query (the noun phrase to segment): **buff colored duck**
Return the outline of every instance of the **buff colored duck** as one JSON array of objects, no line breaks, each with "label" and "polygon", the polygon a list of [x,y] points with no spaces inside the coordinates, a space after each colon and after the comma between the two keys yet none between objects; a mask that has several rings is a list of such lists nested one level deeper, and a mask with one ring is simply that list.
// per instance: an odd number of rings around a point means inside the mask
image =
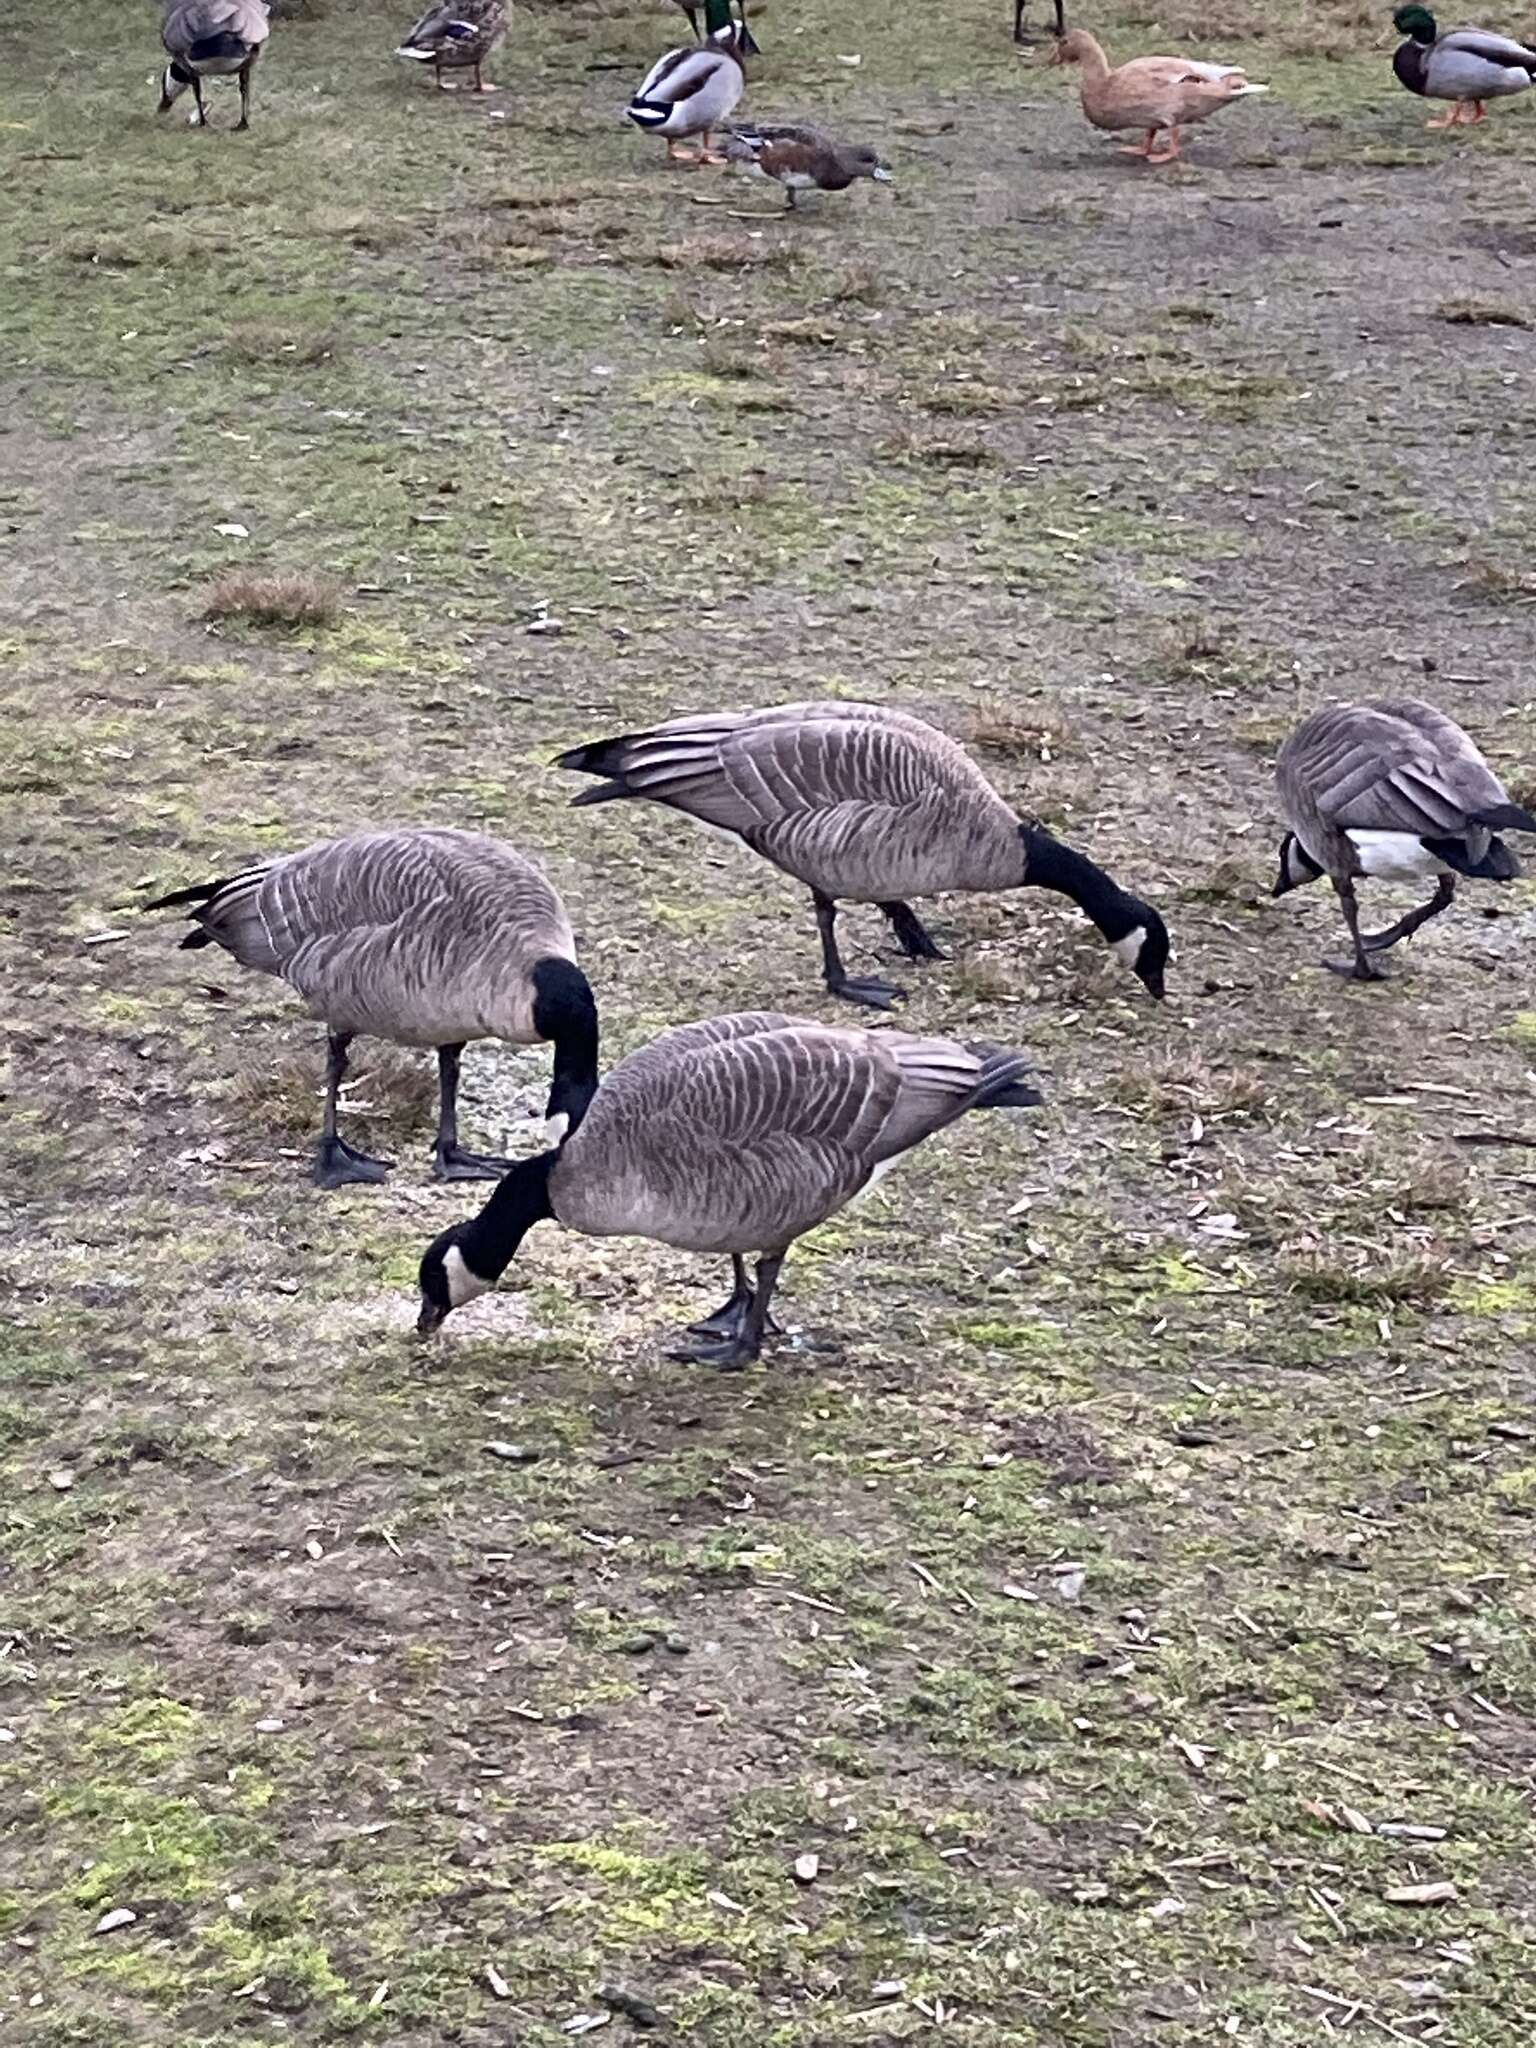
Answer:
[{"label": "buff colored duck", "polygon": [[[1074,28],[1058,40],[1050,62],[1082,67],[1080,95],[1084,114],[1093,125],[1107,131],[1144,130],[1143,143],[1126,146],[1124,153],[1140,156],[1150,164],[1162,164],[1181,156],[1180,129],[1202,120],[1235,99],[1263,93],[1268,86],[1250,83],[1241,68],[1170,57],[1142,57],[1112,68],[1102,47],[1090,33]],[[1167,146],[1158,148],[1158,137],[1166,132]]]}]

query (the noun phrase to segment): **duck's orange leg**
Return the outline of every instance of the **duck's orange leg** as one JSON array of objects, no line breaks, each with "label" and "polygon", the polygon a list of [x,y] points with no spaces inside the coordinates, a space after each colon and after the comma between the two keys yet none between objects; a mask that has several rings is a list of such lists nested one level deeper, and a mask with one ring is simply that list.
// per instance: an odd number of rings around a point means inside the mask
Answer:
[{"label": "duck's orange leg", "polygon": [[724,165],[729,160],[721,153],[712,148],[712,131],[706,130],[703,134],[697,160],[701,165]]},{"label": "duck's orange leg", "polygon": [[1469,103],[1473,110],[1469,118],[1469,125],[1476,125],[1486,119],[1486,106],[1481,100],[1475,100]]},{"label": "duck's orange leg", "polygon": [[675,138],[668,137],[667,142],[667,161],[671,164],[694,166],[698,161],[696,153],[690,150],[682,149]]},{"label": "duck's orange leg", "polygon": [[1464,103],[1458,100],[1452,103],[1451,111],[1443,119],[1431,120],[1425,124],[1427,129],[1434,130],[1444,129],[1461,124],[1469,118],[1464,112]]},{"label": "duck's orange leg", "polygon": [[1160,152],[1149,151],[1146,160],[1150,166],[1178,159],[1181,155],[1181,147],[1179,129],[1176,123],[1168,128],[1168,146]]},{"label": "duck's orange leg", "polygon": [[1144,142],[1140,145],[1121,145],[1121,152],[1144,158],[1150,154],[1159,132],[1158,128],[1152,127],[1147,130]]}]

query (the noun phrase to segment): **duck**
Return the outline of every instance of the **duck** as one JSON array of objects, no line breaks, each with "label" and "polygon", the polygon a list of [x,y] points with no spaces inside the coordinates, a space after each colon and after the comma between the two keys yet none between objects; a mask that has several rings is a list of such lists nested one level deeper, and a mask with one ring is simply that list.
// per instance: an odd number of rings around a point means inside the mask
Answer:
[{"label": "duck", "polygon": [[325,1109],[311,1177],[322,1188],[383,1181],[389,1164],[352,1148],[337,1132],[337,1100],[354,1036],[437,1049],[440,1102],[432,1171],[444,1180],[500,1178],[510,1162],[468,1152],[458,1143],[457,1102],[461,1055],[466,1042],[488,1036],[519,1044],[553,1042],[554,1072],[546,1114],[560,1135],[578,1127],[597,1085],[598,1021],[593,992],[578,964],[570,920],[554,888],[539,868],[505,842],[461,830],[405,828],[329,839],[157,898],[146,911],[186,905],[194,928],[180,941],[183,949],[218,945],[245,966],[285,979],[325,1024],[328,1036]]},{"label": "duck", "polygon": [[[1153,166],[1181,157],[1180,128],[1202,120],[1234,100],[1267,92],[1268,86],[1250,83],[1242,68],[1159,56],[1137,58],[1112,69],[1101,45],[1089,32],[1076,28],[1057,38],[1050,61],[1054,65],[1083,67],[1080,94],[1083,111],[1092,125],[1108,131],[1144,130],[1142,143],[1124,146],[1123,153],[1139,156]],[[1167,146],[1158,148],[1158,136],[1167,132]]]},{"label": "duck", "polygon": [[[1452,906],[1458,877],[1508,882],[1521,873],[1518,860],[1496,833],[1506,830],[1536,833],[1536,817],[1511,799],[1473,740],[1457,722],[1423,700],[1401,699],[1324,705],[1288,737],[1277,759],[1277,782],[1289,826],[1280,846],[1276,898],[1327,875],[1334,886],[1352,943],[1352,958],[1324,963],[1333,971],[1361,982],[1384,979],[1378,957]],[[1377,934],[1361,933],[1355,883],[1364,877],[1403,881],[1434,876],[1432,899]]]},{"label": "duck", "polygon": [[234,74],[239,80],[240,115],[235,132],[248,131],[252,75],[271,28],[266,0],[168,0],[162,18],[162,41],[170,60],[163,70],[157,112],[165,114],[190,86],[197,110],[194,125],[209,125],[202,89],[203,78]]},{"label": "duck", "polygon": [[1486,118],[1486,100],[1518,93],[1536,84],[1536,49],[1503,36],[1477,29],[1459,28],[1440,35],[1435,18],[1423,5],[1400,6],[1393,15],[1393,26],[1407,38],[1393,54],[1393,70],[1399,82],[1413,94],[1452,101],[1450,113],[1425,124],[1431,130],[1464,124],[1475,125]]},{"label": "duck", "polygon": [[495,1286],[533,1225],[550,1218],[587,1237],[640,1236],[693,1253],[730,1256],[735,1284],[730,1298],[669,1355],[724,1370],[739,1370],[760,1356],[776,1282],[790,1245],[842,1208],[923,1141],[969,1112],[1040,1104],[1023,1053],[891,1031],[833,1027],[777,1011],[717,1016],[676,1027],[621,1061],[603,1081],[580,1128],[563,1143],[512,1168],[476,1216],[439,1234],[420,1261],[418,1335],[429,1338],[452,1312]]},{"label": "duck", "polygon": [[444,69],[473,68],[475,92],[493,93],[500,89],[482,79],[482,66],[507,33],[508,10],[503,0],[441,0],[422,15],[395,50],[397,57],[432,65],[439,90],[457,90],[443,77]]},{"label": "duck", "polygon": [[[674,0],[687,19],[696,44],[714,29],[730,20],[729,0],[722,6],[716,5],[711,19],[707,0],[705,12],[705,23],[702,37],[700,8],[695,0]],[[758,55],[760,51],[747,23],[745,0],[739,0],[739,47],[743,55]]]},{"label": "duck", "polygon": [[[706,0],[710,31],[703,47],[680,47],[666,52],[646,75],[626,110],[627,118],[646,131],[666,137],[668,162],[683,164],[723,164],[727,158],[711,149],[712,131],[730,117],[746,89],[743,68],[745,25],[736,23],[730,12],[730,0]],[[679,140],[695,135],[702,138],[698,151],[679,149]]]},{"label": "duck", "polygon": [[1061,893],[1077,904],[1154,997],[1162,998],[1171,942],[1160,914],[1038,823],[1018,818],[958,743],[916,716],[886,706],[839,700],[793,703],[749,712],[711,711],[576,747],[557,756],[555,766],[604,778],[572,799],[575,807],[627,799],[656,801],[734,836],[811,891],[821,944],[823,980],[828,993],[857,1004],[889,1010],[904,992],[886,980],[847,974],[834,927],[839,900],[878,904],[905,956],[917,962],[945,957],[909,904],[908,897],[1033,886]]},{"label": "duck", "polygon": [[794,210],[800,190],[843,191],[860,177],[884,183],[894,183],[891,171],[871,146],[840,144],[812,126],[788,124],[755,124],[733,128],[724,139],[723,151],[726,161],[749,169],[780,184],[786,192],[789,210]]}]

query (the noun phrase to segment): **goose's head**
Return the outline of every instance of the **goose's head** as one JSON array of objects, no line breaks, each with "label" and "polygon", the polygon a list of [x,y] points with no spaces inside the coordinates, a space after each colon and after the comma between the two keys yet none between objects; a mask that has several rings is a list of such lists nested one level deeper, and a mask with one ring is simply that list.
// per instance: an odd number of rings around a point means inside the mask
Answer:
[{"label": "goose's head", "polygon": [[1279,874],[1270,895],[1276,898],[1296,888],[1305,886],[1319,879],[1324,871],[1306,852],[1294,832],[1288,832],[1281,841],[1279,852]]},{"label": "goose's head", "polygon": [[453,1311],[495,1287],[495,1277],[485,1277],[475,1271],[467,1259],[461,1243],[470,1226],[461,1224],[444,1231],[426,1250],[419,1269],[420,1307],[416,1329],[419,1337],[425,1338],[433,1334]]},{"label": "goose's head", "polygon": [[166,113],[174,103],[193,83],[193,74],[173,61],[164,68],[161,80],[161,96],[157,106],[157,113]]},{"label": "goose's head", "polygon": [[1116,922],[1125,925],[1118,935],[1106,930],[1105,934],[1111,950],[1141,981],[1154,998],[1162,1001],[1166,996],[1165,977],[1171,951],[1170,937],[1164,920],[1152,906],[1127,893],[1117,907]]}]

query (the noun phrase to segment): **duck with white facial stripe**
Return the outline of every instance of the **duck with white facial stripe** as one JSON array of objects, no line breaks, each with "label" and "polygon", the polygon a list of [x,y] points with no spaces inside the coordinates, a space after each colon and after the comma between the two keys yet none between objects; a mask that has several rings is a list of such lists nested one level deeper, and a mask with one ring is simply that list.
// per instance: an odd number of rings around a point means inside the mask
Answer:
[{"label": "duck with white facial stripe", "polygon": [[[1458,724],[1426,702],[1407,699],[1327,705],[1305,720],[1280,751],[1276,775],[1291,828],[1281,843],[1276,897],[1328,874],[1338,896],[1353,945],[1352,959],[1325,963],[1334,971],[1363,982],[1385,978],[1377,957],[1451,906],[1458,876],[1508,882],[1520,873],[1519,862],[1496,833],[1502,830],[1536,832],[1536,816],[1512,801],[1474,742]],[[1354,882],[1361,877],[1401,881],[1435,877],[1431,901],[1374,935],[1361,933]]]}]

